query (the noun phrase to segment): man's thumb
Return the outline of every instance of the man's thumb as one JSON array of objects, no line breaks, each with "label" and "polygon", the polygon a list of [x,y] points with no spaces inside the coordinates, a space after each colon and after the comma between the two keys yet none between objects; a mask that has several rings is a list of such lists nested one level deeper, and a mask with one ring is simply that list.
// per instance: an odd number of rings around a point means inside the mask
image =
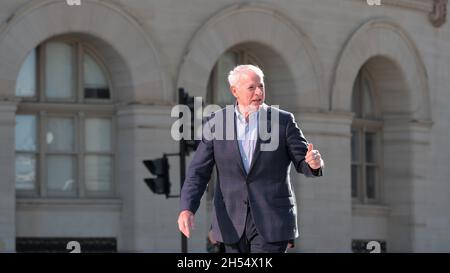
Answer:
[{"label": "man's thumb", "polygon": [[309,143],[308,146],[308,152],[311,152],[313,149],[314,148],[312,143]]}]

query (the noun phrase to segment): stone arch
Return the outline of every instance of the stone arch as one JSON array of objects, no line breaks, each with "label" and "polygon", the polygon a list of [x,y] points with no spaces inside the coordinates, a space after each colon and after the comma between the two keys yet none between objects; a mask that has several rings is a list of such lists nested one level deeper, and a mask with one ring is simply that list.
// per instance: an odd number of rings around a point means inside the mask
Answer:
[{"label": "stone arch", "polygon": [[227,50],[235,45],[247,43],[257,43],[267,47],[279,54],[288,67],[292,74],[295,87],[295,91],[291,93],[295,104],[303,109],[326,109],[328,104],[321,79],[323,74],[317,53],[309,38],[302,32],[286,17],[268,6],[260,4],[236,4],[212,16],[194,35],[188,46],[180,68],[177,85],[183,87],[191,94],[198,96],[205,96],[210,73],[217,59]]},{"label": "stone arch", "polygon": [[[352,235],[359,238],[379,236],[387,241],[387,252],[406,252],[413,251],[415,247],[414,235],[418,228],[410,224],[421,214],[414,209],[415,203],[415,194],[420,191],[420,184],[427,182],[427,175],[421,170],[422,158],[429,158],[429,134],[432,124],[428,80],[425,66],[411,37],[397,24],[390,20],[381,18],[371,20],[362,25],[349,39],[340,56],[336,68],[330,95],[332,111],[351,112],[352,88],[359,70],[364,67],[369,71],[374,81],[374,88],[379,102],[383,123],[381,147],[382,168],[380,175],[382,177],[381,206],[375,217],[372,212],[361,207],[354,210],[352,223],[356,228],[352,231]],[[372,225],[370,229],[362,228],[361,223],[358,219],[361,214],[364,222],[371,216]]]},{"label": "stone arch", "polygon": [[400,71],[405,83],[404,87],[405,98],[408,102],[408,109],[402,109],[404,115],[408,115],[411,119],[425,121],[432,119],[431,118],[428,80],[425,66],[413,41],[407,33],[397,24],[387,19],[372,19],[359,28],[351,37],[348,41],[340,55],[335,71],[330,97],[332,111],[344,111],[349,112],[351,107],[352,86],[359,70],[369,59],[376,57],[383,57],[393,63]]},{"label": "stone arch", "polygon": [[169,80],[163,72],[161,60],[159,59],[161,55],[149,36],[136,19],[114,4],[109,1],[83,0],[81,6],[68,6],[65,1],[53,0],[34,1],[18,10],[10,20],[1,28],[0,39],[0,61],[2,65],[0,69],[0,76],[1,96],[8,98],[14,97],[15,81],[21,65],[29,51],[44,41],[52,37],[65,34],[75,34],[99,47],[100,52],[107,65],[112,79],[113,89],[117,94],[120,102],[154,102],[168,101],[172,99],[172,94]]}]

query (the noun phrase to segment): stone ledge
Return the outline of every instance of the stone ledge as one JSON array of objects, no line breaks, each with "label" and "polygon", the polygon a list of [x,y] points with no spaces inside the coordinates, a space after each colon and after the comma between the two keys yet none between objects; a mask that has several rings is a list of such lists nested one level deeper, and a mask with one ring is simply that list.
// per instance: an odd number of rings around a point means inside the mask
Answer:
[{"label": "stone ledge", "polygon": [[84,208],[88,207],[92,210],[94,206],[100,209],[106,209],[114,211],[120,211],[122,206],[122,200],[115,198],[91,198],[75,199],[53,198],[17,198],[17,210],[23,209],[30,210],[51,208],[49,209],[55,209],[59,208],[63,209],[67,209],[69,207],[86,209]]},{"label": "stone ledge", "polygon": [[388,216],[391,210],[387,205],[378,205],[364,204],[352,204],[352,213],[356,216]]}]

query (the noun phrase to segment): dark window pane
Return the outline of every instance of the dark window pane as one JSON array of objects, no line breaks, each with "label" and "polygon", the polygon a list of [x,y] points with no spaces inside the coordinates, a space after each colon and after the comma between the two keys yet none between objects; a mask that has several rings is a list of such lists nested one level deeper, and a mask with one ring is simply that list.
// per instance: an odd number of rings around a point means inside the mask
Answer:
[{"label": "dark window pane", "polygon": [[104,89],[98,88],[84,88],[84,97],[88,99],[108,99],[110,98],[110,94],[109,89],[105,88]]},{"label": "dark window pane", "polygon": [[357,197],[358,195],[358,179],[359,175],[358,174],[358,170],[359,166],[357,165],[352,165],[351,170],[351,183],[352,197]]},{"label": "dark window pane", "polygon": [[75,150],[75,135],[74,122],[73,118],[60,118],[52,117],[47,119],[47,124],[46,139],[47,147],[49,151],[67,151],[69,152]]},{"label": "dark window pane", "polygon": [[45,68],[45,80],[46,86],[45,93],[48,99],[67,99],[73,97],[74,75],[74,50],[72,46],[62,43],[48,43],[46,47]]},{"label": "dark window pane", "polygon": [[103,118],[87,118],[85,122],[85,147],[86,151],[91,152],[108,152],[112,151],[112,123],[111,119]]},{"label": "dark window pane", "polygon": [[362,117],[361,112],[360,93],[360,74],[358,74],[358,76],[355,81],[353,88],[352,101],[352,112],[354,112],[356,118],[360,118]]},{"label": "dark window pane", "polygon": [[67,193],[76,194],[76,183],[74,171],[75,167],[75,159],[71,156],[53,155],[51,156],[47,156],[47,162],[46,160],[47,168],[47,189],[57,195],[60,193]]},{"label": "dark window pane", "polygon": [[23,151],[32,152],[37,151],[37,120],[36,116],[32,115],[16,115],[15,138],[15,151]]},{"label": "dark window pane", "polygon": [[106,77],[103,71],[100,66],[93,57],[86,53],[83,58],[84,78],[84,97],[90,99],[88,98],[95,99],[110,99],[110,94]]},{"label": "dark window pane", "polygon": [[37,58],[36,49],[33,49],[29,54],[22,65],[17,79],[16,86],[16,96],[23,97],[32,97],[36,95],[37,79],[36,66]]},{"label": "dark window pane", "polygon": [[73,251],[73,248],[68,248],[69,242],[74,241],[79,243],[81,253],[112,253],[117,252],[117,242],[116,238],[104,237],[105,238],[85,237],[67,237],[61,238],[39,237],[18,237],[16,240],[16,251],[20,253],[69,253]]},{"label": "dark window pane", "polygon": [[363,79],[363,83],[361,93],[362,91],[363,97],[363,111],[364,117],[369,118],[374,117],[373,104],[372,91],[371,84],[369,79],[366,75]]},{"label": "dark window pane", "polygon": [[112,166],[113,162],[111,156],[104,156],[90,155],[85,157],[85,175],[86,187],[87,191],[110,191],[112,187]]},{"label": "dark window pane", "polygon": [[358,161],[359,159],[358,155],[359,153],[358,137],[358,133],[356,130],[352,130],[351,135],[351,155],[352,161]]},{"label": "dark window pane", "polygon": [[17,154],[16,157],[15,171],[16,175],[16,190],[36,190],[36,156],[31,154]]},{"label": "dark window pane", "polygon": [[386,241],[382,240],[374,239],[375,240],[370,240],[364,239],[366,240],[357,239],[353,239],[352,242],[352,249],[353,253],[375,253],[373,248],[370,248],[369,243],[369,242],[374,241],[379,243],[380,245],[380,252],[382,253],[386,253]]},{"label": "dark window pane", "polygon": [[371,118],[375,117],[374,110],[374,103],[372,94],[373,90],[372,85],[373,85],[367,71],[365,69],[361,69],[358,74],[356,78],[353,86],[352,105],[352,112],[354,112],[356,118]]},{"label": "dark window pane", "polygon": [[376,199],[376,182],[377,178],[376,173],[376,167],[370,166],[369,165],[366,169],[366,190],[367,198],[372,199]]},{"label": "dark window pane", "polygon": [[376,134],[374,133],[366,133],[365,136],[365,144],[366,158],[366,162],[376,162]]}]

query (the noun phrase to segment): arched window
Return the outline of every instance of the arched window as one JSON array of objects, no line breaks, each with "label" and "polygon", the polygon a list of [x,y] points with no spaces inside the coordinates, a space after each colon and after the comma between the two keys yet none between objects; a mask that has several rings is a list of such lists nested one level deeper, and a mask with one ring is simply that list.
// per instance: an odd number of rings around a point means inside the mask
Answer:
[{"label": "arched window", "polygon": [[374,90],[374,82],[370,75],[368,70],[363,67],[359,72],[354,84],[352,102],[352,110],[354,113],[354,118],[352,123],[351,146],[351,188],[352,198],[355,203],[378,203],[382,202],[381,194],[382,190],[382,132],[383,124],[380,118],[380,113]]},{"label": "arched window", "polygon": [[258,66],[262,69],[261,63],[257,57],[243,47],[239,46],[231,49],[224,53],[217,61],[211,73],[210,79],[208,85],[208,89],[207,96],[206,100],[208,104],[216,104],[222,107],[226,105],[234,105],[235,99],[231,93],[229,88],[228,77],[228,73],[236,66],[242,64],[252,64]]},{"label": "arched window", "polygon": [[16,122],[15,137],[16,149],[16,191],[18,196],[41,197],[70,197],[79,198],[93,196],[111,196],[115,193],[114,180],[114,118],[113,99],[106,70],[95,53],[88,45],[69,38],[60,38],[47,41],[30,52],[20,70],[16,86],[16,96],[19,100]]}]

